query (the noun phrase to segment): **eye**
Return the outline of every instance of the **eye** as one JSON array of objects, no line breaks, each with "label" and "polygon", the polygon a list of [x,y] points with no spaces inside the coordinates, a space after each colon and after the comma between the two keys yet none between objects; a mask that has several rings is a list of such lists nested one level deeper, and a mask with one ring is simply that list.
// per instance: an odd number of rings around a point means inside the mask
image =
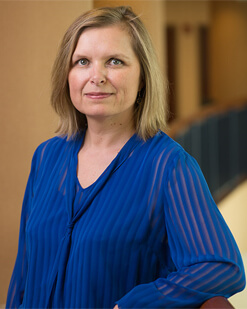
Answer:
[{"label": "eye", "polygon": [[115,58],[111,58],[108,62],[110,64],[115,66],[119,66],[124,64],[123,61]]},{"label": "eye", "polygon": [[81,66],[85,66],[88,65],[89,61],[85,58],[81,58],[83,59],[77,60],[79,61],[75,62]]}]

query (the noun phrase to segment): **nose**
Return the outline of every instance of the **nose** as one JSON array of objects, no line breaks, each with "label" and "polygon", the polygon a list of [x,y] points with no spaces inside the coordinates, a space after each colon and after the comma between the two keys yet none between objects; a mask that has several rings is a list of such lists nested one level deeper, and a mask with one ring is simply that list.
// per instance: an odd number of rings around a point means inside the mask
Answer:
[{"label": "nose", "polygon": [[97,85],[103,85],[106,81],[106,72],[104,67],[98,64],[95,64],[92,68],[92,72],[90,80],[91,83]]}]

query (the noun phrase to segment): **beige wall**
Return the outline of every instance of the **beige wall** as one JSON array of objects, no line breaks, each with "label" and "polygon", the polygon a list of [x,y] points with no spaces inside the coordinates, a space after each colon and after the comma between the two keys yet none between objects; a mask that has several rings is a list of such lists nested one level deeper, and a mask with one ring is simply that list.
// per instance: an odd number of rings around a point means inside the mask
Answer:
[{"label": "beige wall", "polygon": [[215,102],[216,103],[225,103],[243,99],[247,99],[247,17],[247,3],[243,1],[213,1],[211,4],[212,22],[211,26],[212,32],[210,44],[211,46],[210,53],[211,57],[210,62],[210,83],[211,95]]},{"label": "beige wall", "polygon": [[80,13],[92,7],[92,1],[0,1],[0,66],[1,70],[0,79],[1,88],[0,97],[0,138],[1,144],[0,159],[1,163],[0,180],[0,195],[1,199],[0,212],[0,272],[1,276],[0,285],[0,304],[4,303],[17,249],[18,234],[20,213],[23,195],[29,171],[31,158],[36,146],[41,142],[54,135],[57,119],[49,105],[49,97],[50,71],[59,43],[66,28]]},{"label": "beige wall", "polygon": [[185,118],[191,116],[199,110],[201,101],[200,92],[199,49],[198,27],[202,25],[208,25],[210,22],[209,1],[168,1],[166,12],[167,12],[166,19],[167,24],[174,26],[176,33],[176,70],[177,68],[176,74],[177,106],[176,106],[178,118]]},{"label": "beige wall", "polygon": [[166,23],[175,27],[176,31],[176,64],[177,70],[176,74],[177,78],[176,82],[177,94],[177,109],[179,118],[186,118],[196,113],[201,107],[200,88],[199,56],[198,27],[201,25],[208,25],[210,30],[209,51],[209,96],[215,104],[226,104],[247,99],[247,11],[247,3],[244,1],[166,1]]}]

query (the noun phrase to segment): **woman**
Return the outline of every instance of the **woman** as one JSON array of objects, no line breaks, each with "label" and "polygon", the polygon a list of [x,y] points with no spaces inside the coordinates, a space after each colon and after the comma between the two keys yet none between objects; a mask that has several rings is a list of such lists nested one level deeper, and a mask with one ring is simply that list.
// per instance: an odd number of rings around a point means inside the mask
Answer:
[{"label": "woman", "polygon": [[8,308],[122,308],[196,308],[213,296],[229,296],[243,289],[245,284],[243,264],[236,243],[212,198],[202,174],[195,160],[162,131],[165,127],[165,119],[163,83],[151,41],[140,19],[127,7],[95,9],[80,16],[67,31],[62,42],[53,70],[52,103],[61,120],[58,136],[40,145],[35,153],[23,203],[18,254],[9,289],[7,304]]}]

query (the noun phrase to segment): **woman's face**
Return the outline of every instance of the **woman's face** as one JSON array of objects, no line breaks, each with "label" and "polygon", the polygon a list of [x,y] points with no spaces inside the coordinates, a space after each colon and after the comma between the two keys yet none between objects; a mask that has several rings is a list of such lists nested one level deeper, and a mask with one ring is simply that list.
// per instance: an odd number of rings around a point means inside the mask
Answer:
[{"label": "woman's face", "polygon": [[80,112],[86,115],[87,119],[102,120],[107,119],[114,123],[129,122],[133,122],[134,105],[140,85],[140,64],[131,44],[131,39],[127,31],[117,25],[99,28],[89,28],[84,31],[80,37],[72,57],[72,67],[69,74],[68,79],[71,100],[76,109]]}]

